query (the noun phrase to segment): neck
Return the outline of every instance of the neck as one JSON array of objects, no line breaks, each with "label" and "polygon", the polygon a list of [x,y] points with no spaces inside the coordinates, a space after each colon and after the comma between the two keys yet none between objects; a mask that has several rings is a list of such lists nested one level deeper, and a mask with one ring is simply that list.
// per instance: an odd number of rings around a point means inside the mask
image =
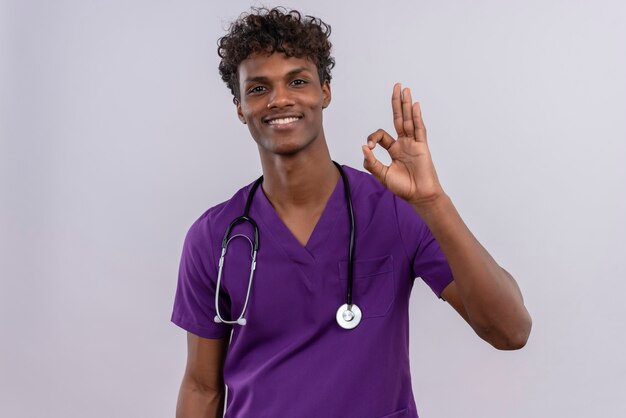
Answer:
[{"label": "neck", "polygon": [[324,206],[335,188],[340,175],[332,161],[327,146],[316,155],[307,153],[300,153],[291,156],[271,155],[261,159],[264,178],[262,187],[267,197],[275,208],[287,209],[294,208],[303,209]]}]

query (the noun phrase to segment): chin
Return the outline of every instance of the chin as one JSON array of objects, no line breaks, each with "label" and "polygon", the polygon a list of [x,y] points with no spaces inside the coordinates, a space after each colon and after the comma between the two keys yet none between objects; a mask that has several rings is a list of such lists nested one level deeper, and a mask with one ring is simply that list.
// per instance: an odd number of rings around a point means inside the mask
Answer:
[{"label": "chin", "polygon": [[287,146],[275,147],[275,148],[268,151],[273,154],[287,157],[296,155],[300,152],[301,152],[303,148],[299,146]]},{"label": "chin", "polygon": [[281,141],[277,143],[273,140],[272,143],[259,143],[259,147],[262,152],[283,156],[293,156],[301,152],[310,146],[313,142],[304,143]]}]

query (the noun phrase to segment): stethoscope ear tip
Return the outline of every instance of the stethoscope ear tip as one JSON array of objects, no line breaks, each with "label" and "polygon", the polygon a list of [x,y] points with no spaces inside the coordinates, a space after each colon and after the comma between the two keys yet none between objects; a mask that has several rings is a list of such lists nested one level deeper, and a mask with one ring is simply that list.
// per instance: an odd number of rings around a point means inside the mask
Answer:
[{"label": "stethoscope ear tip", "polygon": [[242,326],[245,326],[247,322],[245,318],[239,318],[237,321],[238,324]]},{"label": "stethoscope ear tip", "polygon": [[218,315],[217,314],[214,318],[214,322],[216,323],[220,323],[222,322]]}]

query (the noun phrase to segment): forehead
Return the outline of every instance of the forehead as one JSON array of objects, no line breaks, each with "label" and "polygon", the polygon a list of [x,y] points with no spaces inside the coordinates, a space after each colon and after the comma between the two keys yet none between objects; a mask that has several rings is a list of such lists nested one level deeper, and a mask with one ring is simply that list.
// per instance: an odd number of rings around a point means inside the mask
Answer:
[{"label": "forehead", "polygon": [[301,72],[305,71],[311,73],[311,76],[318,78],[316,65],[309,58],[287,57],[284,53],[261,54],[256,53],[251,55],[240,63],[238,70],[239,79],[241,83],[253,78],[279,79],[289,75],[296,71]]}]

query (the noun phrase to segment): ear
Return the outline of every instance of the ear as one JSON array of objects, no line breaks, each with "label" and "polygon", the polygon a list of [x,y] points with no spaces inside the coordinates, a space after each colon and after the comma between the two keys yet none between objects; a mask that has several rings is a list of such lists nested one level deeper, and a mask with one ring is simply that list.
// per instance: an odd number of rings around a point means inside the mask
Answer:
[{"label": "ear", "polygon": [[325,80],[322,86],[323,99],[323,103],[322,108],[324,109],[328,107],[331,101],[331,93],[330,82],[327,80]]},{"label": "ear", "polygon": [[247,123],[245,119],[241,108],[241,104],[239,100],[235,98],[233,99],[236,106],[237,115],[240,121],[244,124],[246,124]]}]

